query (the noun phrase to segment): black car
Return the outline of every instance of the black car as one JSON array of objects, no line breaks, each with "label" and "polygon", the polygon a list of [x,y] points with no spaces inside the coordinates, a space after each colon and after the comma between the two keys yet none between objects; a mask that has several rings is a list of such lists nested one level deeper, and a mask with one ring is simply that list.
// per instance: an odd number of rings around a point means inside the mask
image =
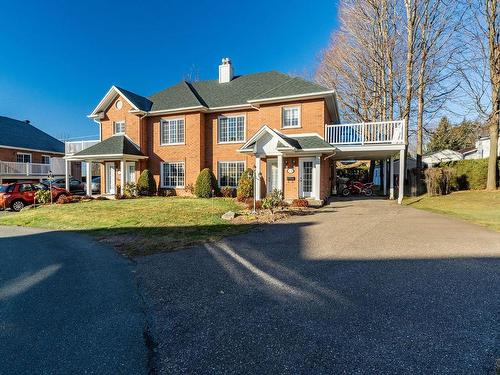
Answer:
[{"label": "black car", "polygon": [[[69,190],[71,194],[85,193],[86,184],[81,181],[73,177],[70,177],[69,184]],[[52,181],[52,185],[61,188],[65,188],[65,178],[56,178]],[[49,181],[48,180],[44,180],[42,181],[45,185],[49,185]]]}]

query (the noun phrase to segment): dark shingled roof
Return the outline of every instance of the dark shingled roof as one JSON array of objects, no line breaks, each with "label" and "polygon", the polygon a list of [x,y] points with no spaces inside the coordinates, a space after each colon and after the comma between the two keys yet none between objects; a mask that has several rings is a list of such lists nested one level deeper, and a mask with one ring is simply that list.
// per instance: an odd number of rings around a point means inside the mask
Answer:
[{"label": "dark shingled roof", "polygon": [[[306,150],[311,149],[315,149],[322,148],[320,149],[329,148],[334,149],[334,147],[325,141],[317,135],[297,136],[290,135],[285,136],[281,134],[281,137],[292,146],[297,149]],[[282,147],[287,147],[283,145]]]},{"label": "dark shingled roof", "polygon": [[172,110],[182,108],[203,106],[209,108],[248,104],[248,101],[286,96],[310,94],[327,91],[329,89],[298,77],[294,77],[275,71],[236,76],[228,83],[220,83],[216,80],[210,80],[191,82],[182,81],[177,84],[146,98],[120,88],[124,95],[140,109],[146,111],[155,111]]},{"label": "dark shingled roof", "polygon": [[126,96],[127,99],[135,105],[138,109],[143,111],[147,111],[151,110],[152,104],[153,104],[149,99],[122,88],[118,87],[116,87],[122,94]]},{"label": "dark shingled roof", "polygon": [[42,131],[32,125],[22,121],[2,116],[0,116],[0,145],[25,149],[39,150],[43,151],[60,153],[64,153],[64,143]]},{"label": "dark shingled roof", "polygon": [[115,135],[100,142],[95,145],[85,149],[72,156],[79,156],[102,155],[131,155],[144,156],[144,154],[138,149],[136,145],[125,136],[123,135]]}]

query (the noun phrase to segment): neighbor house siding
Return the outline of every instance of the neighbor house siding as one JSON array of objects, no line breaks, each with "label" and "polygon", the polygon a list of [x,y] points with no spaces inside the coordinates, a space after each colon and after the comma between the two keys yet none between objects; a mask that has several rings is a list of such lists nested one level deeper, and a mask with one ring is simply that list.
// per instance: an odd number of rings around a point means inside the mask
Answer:
[{"label": "neighbor house siding", "polygon": [[49,152],[41,152],[19,149],[1,148],[0,146],[0,161],[16,162],[17,156],[18,153],[22,153],[31,154],[31,163],[42,163],[42,155],[46,155],[52,157],[57,157],[61,158],[65,155],[60,154],[56,154]]}]

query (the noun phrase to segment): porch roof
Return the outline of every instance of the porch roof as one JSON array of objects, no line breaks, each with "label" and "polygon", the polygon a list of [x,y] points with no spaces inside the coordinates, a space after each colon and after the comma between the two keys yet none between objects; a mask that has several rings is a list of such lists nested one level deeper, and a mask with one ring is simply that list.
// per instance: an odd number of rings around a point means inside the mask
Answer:
[{"label": "porch roof", "polygon": [[125,135],[115,135],[104,140],[73,155],[65,158],[69,160],[94,160],[98,159],[107,160],[114,160],[126,158],[134,160],[147,158],[133,142]]}]

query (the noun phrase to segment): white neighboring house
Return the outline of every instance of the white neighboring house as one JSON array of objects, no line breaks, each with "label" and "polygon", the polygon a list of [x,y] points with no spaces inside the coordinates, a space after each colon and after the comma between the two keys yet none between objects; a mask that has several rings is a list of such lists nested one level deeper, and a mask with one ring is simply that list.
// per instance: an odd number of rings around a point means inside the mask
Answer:
[{"label": "white neighboring house", "polygon": [[[488,136],[483,136],[485,137],[480,137],[476,142],[475,147],[475,151],[473,152],[469,152],[464,154],[464,159],[480,159],[487,158],[489,157],[490,149],[490,137]],[[499,138],[498,145],[498,156],[500,156],[500,140]]]},{"label": "white neighboring house", "polygon": [[447,162],[454,161],[463,160],[464,158],[463,154],[457,151],[449,150],[450,149],[445,149],[428,154],[422,157],[422,161],[430,167],[431,167],[442,162]]}]

